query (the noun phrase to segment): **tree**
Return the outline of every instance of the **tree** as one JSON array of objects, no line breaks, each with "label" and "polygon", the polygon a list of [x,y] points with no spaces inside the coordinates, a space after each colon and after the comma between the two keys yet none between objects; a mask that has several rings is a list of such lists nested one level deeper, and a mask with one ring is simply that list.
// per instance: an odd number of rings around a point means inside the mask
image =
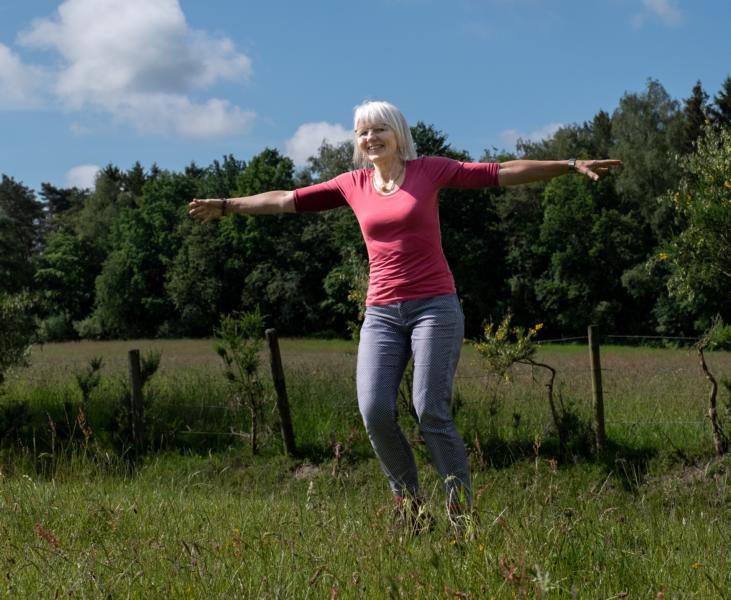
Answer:
[{"label": "tree", "polygon": [[31,314],[32,306],[32,301],[28,293],[10,294],[0,291],[0,386],[4,381],[5,377],[10,369],[16,366],[25,364],[34,330]]},{"label": "tree", "polygon": [[318,182],[326,181],[352,169],[353,165],[352,161],[353,157],[353,143],[349,141],[334,145],[324,141],[320,147],[317,154],[307,159],[308,164],[300,174],[300,181],[296,182],[298,187]]},{"label": "tree", "polygon": [[216,225],[202,226],[189,220],[180,223],[179,232],[183,239],[180,247],[166,275],[165,289],[178,315],[178,334],[188,336],[209,336],[218,322],[221,303],[224,272],[223,266],[226,258]]},{"label": "tree", "polygon": [[[165,278],[165,290],[177,313],[177,334],[189,336],[207,336],[211,334],[222,310],[222,293],[225,283],[225,264],[230,257],[219,229],[220,221],[204,227],[188,218],[178,221],[177,235],[181,240],[179,250],[170,265]],[[217,197],[228,198],[236,195],[237,180],[246,168],[246,163],[228,155],[221,161],[215,160],[207,169],[199,170],[200,178],[197,182],[197,197]]]},{"label": "tree", "polygon": [[98,273],[98,266],[94,260],[93,247],[88,240],[76,236],[71,228],[67,226],[51,232],[46,240],[43,251],[39,257],[34,279],[38,292],[43,318],[41,325],[41,337],[46,341],[58,341],[75,337],[73,323],[85,318],[93,307],[95,279]]},{"label": "tree", "polygon": [[714,101],[709,110],[711,118],[714,124],[719,127],[731,128],[731,77],[726,77],[718,94],[714,97]]},{"label": "tree", "polygon": [[[318,215],[299,215],[283,214],[260,217],[237,215],[224,219],[218,225],[225,256],[221,310],[226,313],[236,310],[252,310],[259,305],[264,314],[277,316],[276,328],[282,332],[299,334],[323,327],[316,308],[322,299],[322,282],[338,257],[322,228],[314,226],[319,220]],[[272,149],[267,149],[251,159],[237,179],[236,196],[247,196],[274,189],[291,189],[295,187],[293,162]]]},{"label": "tree", "polygon": [[664,252],[660,253],[655,260],[668,262],[670,268],[669,291],[680,303],[690,307],[697,318],[697,330],[708,329],[714,315],[719,314],[727,322],[731,316],[731,297],[728,292],[731,287],[731,200],[731,130],[707,126],[697,145],[697,152],[682,159],[683,176],[675,191],[664,196],[665,203],[673,207],[678,231]]},{"label": "tree", "polygon": [[0,185],[0,291],[15,292],[21,289],[28,289],[32,286],[33,270],[33,257],[38,252],[41,240],[40,235],[43,212],[41,203],[37,201],[33,192],[25,186],[2,174]]},{"label": "tree", "polygon": [[697,81],[692,90],[691,96],[685,99],[682,115],[682,134],[681,147],[684,153],[689,153],[693,151],[695,146],[696,141],[703,131],[707,117],[708,110],[707,105],[708,96],[704,91],[700,81]]},{"label": "tree", "polygon": [[87,191],[76,188],[58,188],[45,182],[41,184],[41,196],[45,203],[48,216],[53,217],[63,214],[72,209],[79,210],[83,205],[88,195]]},{"label": "tree", "polygon": [[248,407],[250,417],[250,441],[252,454],[256,455],[259,450],[259,434],[265,422],[264,408],[272,400],[265,393],[259,371],[262,345],[263,317],[258,309],[253,311],[225,316],[215,332],[216,341],[215,350],[224,363],[224,375],[231,385],[236,403]]},{"label": "tree", "polygon": [[[678,176],[678,166],[672,157],[682,151],[681,118],[677,102],[671,99],[660,83],[649,79],[646,91],[641,94],[625,94],[612,117],[612,134],[616,141],[614,149],[615,157],[623,160],[623,167],[617,175],[617,190],[623,199],[626,209],[636,213],[638,220],[657,234],[662,232],[663,219],[658,220],[656,199],[672,187]],[[645,240],[648,251],[656,245],[656,239],[649,234]]]},{"label": "tree", "polygon": [[111,236],[111,250],[96,281],[96,301],[93,315],[79,327],[81,335],[123,337],[152,336],[167,332],[175,320],[175,315],[165,288],[166,272],[170,267],[181,243],[177,225],[185,217],[185,210],[190,199],[195,196],[195,182],[188,176],[163,172],[145,184],[143,196],[138,199],[138,206],[125,208],[121,211]]},{"label": "tree", "polygon": [[625,270],[643,257],[638,226],[631,218],[617,210],[617,203],[611,176],[606,176],[596,183],[582,177],[567,177],[554,179],[547,186],[544,193],[544,219],[540,229],[538,250],[549,258],[546,270],[538,276],[535,283],[536,297],[547,312],[539,316],[541,320],[556,326],[562,333],[580,333],[592,322],[611,327],[624,321],[624,315],[631,313],[627,298],[621,287],[621,275]]}]

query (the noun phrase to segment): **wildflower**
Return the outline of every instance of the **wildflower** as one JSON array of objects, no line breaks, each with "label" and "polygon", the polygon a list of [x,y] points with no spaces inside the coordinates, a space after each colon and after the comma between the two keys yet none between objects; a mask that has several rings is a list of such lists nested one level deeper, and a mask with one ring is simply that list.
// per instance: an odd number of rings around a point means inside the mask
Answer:
[{"label": "wildflower", "polygon": [[50,545],[55,548],[60,548],[60,543],[58,539],[51,530],[45,528],[39,523],[35,523],[35,529],[36,535],[40,538],[44,540]]},{"label": "wildflower", "polygon": [[[538,323],[533,327],[529,329],[529,336],[530,336],[534,335],[544,327],[544,323]],[[524,340],[519,340],[522,341]]]},{"label": "wildflower", "polygon": [[659,253],[658,254],[658,258],[662,261],[668,260],[670,255],[666,252],[661,252]]},{"label": "wildflower", "polygon": [[731,181],[727,180],[724,183],[724,187],[728,189],[731,189]]},{"label": "wildflower", "polygon": [[694,562],[690,567],[696,570],[697,570],[701,568],[702,564],[698,562]]}]

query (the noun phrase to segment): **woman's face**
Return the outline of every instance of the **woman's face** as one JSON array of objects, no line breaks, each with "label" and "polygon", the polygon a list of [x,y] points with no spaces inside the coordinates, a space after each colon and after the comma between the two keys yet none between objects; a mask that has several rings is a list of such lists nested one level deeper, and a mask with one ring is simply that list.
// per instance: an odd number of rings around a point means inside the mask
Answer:
[{"label": "woman's face", "polygon": [[359,148],[368,158],[370,162],[374,163],[378,161],[390,160],[399,156],[397,141],[393,130],[386,125],[381,123],[359,123],[356,129],[356,140]]}]

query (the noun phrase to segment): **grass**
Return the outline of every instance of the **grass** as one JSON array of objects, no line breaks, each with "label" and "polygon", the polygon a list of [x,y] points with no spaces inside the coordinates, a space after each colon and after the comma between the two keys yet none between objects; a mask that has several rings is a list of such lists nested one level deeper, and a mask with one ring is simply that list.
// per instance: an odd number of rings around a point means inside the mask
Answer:
[{"label": "grass", "polygon": [[[414,442],[428,507],[436,517],[435,531],[416,536],[393,527],[388,487],[362,430],[354,398],[354,344],[284,339],[282,349],[297,440],[304,454],[298,459],[280,457],[274,421],[264,456],[251,457],[241,436],[245,418],[231,406],[210,341],[82,343],[35,348],[31,367],[12,376],[0,405],[25,402],[36,428],[5,442],[0,459],[0,594],[8,597],[191,598],[731,598],[731,459],[713,458],[710,431],[703,418],[708,387],[693,356],[681,350],[602,347],[609,447],[603,455],[557,455],[539,372],[516,370],[511,383],[483,374],[477,355],[466,347],[455,387],[461,403],[456,417],[471,450],[477,518],[459,542],[449,535],[440,484],[407,416],[401,421]],[[135,463],[115,452],[113,434],[105,434],[123,391],[127,349],[162,351],[161,371],[150,381],[151,417],[159,435],[166,420],[177,419],[160,450]],[[559,370],[558,392],[584,418],[590,415],[590,385],[586,347],[543,347],[540,358]],[[103,383],[91,396],[89,421],[95,432],[87,444],[73,425],[79,393],[69,381],[91,356],[104,355]],[[49,453],[46,411],[69,429]],[[719,377],[731,377],[729,353],[709,353],[709,364]],[[344,449],[340,460],[333,457],[338,441]]]},{"label": "grass", "polygon": [[457,542],[448,535],[437,483],[431,470],[423,469],[429,505],[438,517],[435,531],[414,537],[392,529],[386,489],[375,461],[363,461],[333,475],[328,464],[304,469],[287,460],[243,461],[238,453],[206,457],[154,456],[126,476],[95,464],[105,458],[77,458],[50,481],[15,475],[5,478],[0,488],[3,579],[0,588],[7,596],[27,597],[198,598],[384,598],[513,598],[655,598],[658,591],[677,598],[721,598],[731,583],[729,522],[730,462],[713,460],[700,467],[675,469],[640,483],[631,494],[621,485],[621,474],[586,465],[561,467],[539,457],[519,462],[508,469],[475,472],[476,508],[479,519],[467,539]]}]

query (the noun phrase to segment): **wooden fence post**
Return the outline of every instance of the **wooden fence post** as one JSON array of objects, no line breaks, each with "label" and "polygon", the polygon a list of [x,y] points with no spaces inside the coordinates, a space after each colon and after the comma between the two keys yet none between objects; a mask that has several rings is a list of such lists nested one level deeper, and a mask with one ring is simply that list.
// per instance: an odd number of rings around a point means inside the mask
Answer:
[{"label": "wooden fence post", "polygon": [[128,352],[129,362],[130,394],[130,426],[132,434],[132,439],[135,451],[138,455],[142,452],[144,443],[143,398],[140,362],[140,354],[139,350],[135,349]]},{"label": "wooden fence post", "polygon": [[602,381],[599,339],[599,328],[591,324],[588,328],[588,338],[590,353],[594,418],[595,443],[596,451],[603,450],[606,440]]},{"label": "wooden fence post", "polygon": [[296,456],[296,451],[295,440],[292,426],[285,381],[276,329],[270,328],[265,333],[269,348],[271,371],[277,399],[277,405],[280,418],[282,436],[286,453],[291,456]]}]

